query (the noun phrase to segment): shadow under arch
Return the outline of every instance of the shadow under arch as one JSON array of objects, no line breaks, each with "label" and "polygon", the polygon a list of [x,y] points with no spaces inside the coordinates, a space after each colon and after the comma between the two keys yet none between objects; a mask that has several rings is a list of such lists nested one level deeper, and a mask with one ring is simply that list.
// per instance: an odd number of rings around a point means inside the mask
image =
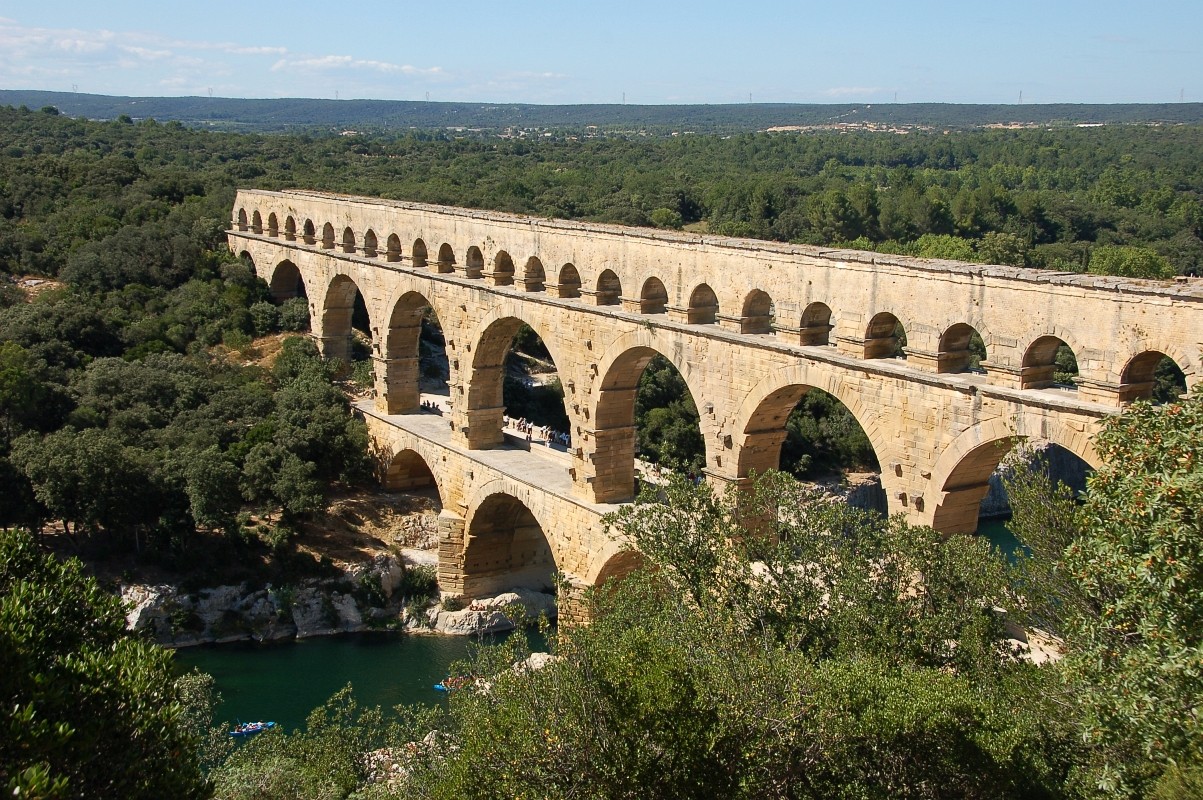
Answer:
[{"label": "shadow under arch", "polygon": [[438,481],[428,459],[415,450],[406,448],[386,458],[381,458],[379,480],[384,490],[407,492],[417,490],[433,489],[439,496],[440,505],[442,504],[443,490]]},{"label": "shadow under arch", "polygon": [[421,344],[423,325],[429,310],[441,326],[443,319],[434,303],[420,291],[408,290],[392,301],[388,327],[381,348],[384,360],[383,369],[377,369],[377,408],[387,414],[405,414],[418,412],[421,408],[421,385],[422,375]]},{"label": "shadow under arch", "polygon": [[1170,353],[1161,350],[1152,349],[1134,354],[1122,368],[1120,382],[1120,401],[1127,402],[1142,399],[1149,399],[1155,402],[1168,402],[1176,399],[1190,390],[1191,386],[1190,378],[1181,361]]},{"label": "shadow under arch", "polygon": [[519,588],[545,592],[554,591],[554,578],[557,568],[554,550],[544,527],[527,504],[501,486],[495,486],[475,507],[465,526],[465,538],[462,558],[463,596],[471,599],[495,595],[506,590]]},{"label": "shadow under arch", "polygon": [[[706,398],[691,381],[691,370],[688,363],[658,348],[651,332],[642,328],[620,337],[611,345],[598,365],[597,399],[593,413],[594,463],[593,498],[596,503],[616,503],[630,501],[635,495],[635,460],[636,450],[635,403],[641,377],[653,358],[660,355],[674,367],[684,382],[697,408],[702,409]],[[703,435],[704,463],[710,465],[713,458],[711,438]]]},{"label": "shadow under arch", "polygon": [[[832,396],[844,406],[864,432],[879,463],[884,463],[892,454],[889,442],[881,430],[877,415],[865,407],[858,391],[835,372],[821,371],[803,363],[779,370],[764,379],[747,394],[736,415],[734,428],[740,438],[737,460],[737,477],[744,478],[756,472],[779,468],[782,447],[787,435],[786,424],[794,409],[810,390],[818,389]],[[891,476],[883,471],[882,484],[888,491]]]},{"label": "shadow under arch", "polygon": [[1015,423],[999,417],[981,423],[961,433],[942,453],[932,472],[931,484],[936,490],[931,526],[944,533],[972,533],[977,530],[980,505],[989,489],[989,480],[1007,454],[1022,441],[1045,441],[1058,446],[1075,456],[1091,468],[1097,469],[1102,463],[1087,433],[1072,429],[1053,419],[1025,413]]},{"label": "shadow under arch", "polygon": [[[468,419],[470,449],[485,449],[498,446],[504,442],[504,383],[507,357],[512,347],[515,337],[524,326],[530,327],[543,343],[558,374],[562,364],[572,363],[557,354],[557,348],[545,332],[521,318],[498,312],[484,320],[479,334],[473,342],[471,372],[468,377],[466,402]],[[573,417],[568,407],[568,398],[564,397],[564,409],[570,425]]]},{"label": "shadow under arch", "polygon": [[306,297],[306,291],[303,277],[299,269],[292,261],[285,259],[278,263],[271,273],[269,284],[269,288],[272,298],[278,302],[297,297]]},{"label": "shadow under arch", "polygon": [[937,373],[956,373],[968,371],[985,371],[983,364],[987,362],[988,356],[984,338],[976,327],[959,321],[944,329],[939,338],[937,354]]},{"label": "shadow under arch", "polygon": [[[353,278],[340,272],[332,278],[326,290],[321,307],[321,336],[319,342],[323,357],[328,359],[337,358],[349,366],[353,356],[352,339],[353,319],[357,312],[369,315],[361,291]],[[370,336],[373,328],[369,317],[365,333]]]}]

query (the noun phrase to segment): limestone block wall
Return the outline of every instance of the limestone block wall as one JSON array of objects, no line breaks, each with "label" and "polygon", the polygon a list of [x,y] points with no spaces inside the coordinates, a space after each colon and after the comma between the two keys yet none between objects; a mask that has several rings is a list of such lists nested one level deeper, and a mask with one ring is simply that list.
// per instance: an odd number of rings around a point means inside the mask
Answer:
[{"label": "limestone block wall", "polygon": [[[630,499],[634,485],[633,397],[642,368],[659,353],[681,372],[701,416],[708,477],[717,484],[742,483],[754,471],[777,466],[786,417],[807,390],[821,388],[844,403],[864,428],[882,465],[882,483],[891,511],[950,532],[973,530],[990,473],[1012,443],[1027,438],[1056,442],[1090,463],[1097,462],[1090,440],[1101,419],[1147,388],[1146,373],[1163,353],[1173,357],[1194,385],[1203,361],[1203,285],[1156,283],[903,258],[561,221],[313,193],[241,191],[236,201],[230,247],[247,255],[281,298],[302,287],[310,302],[313,335],[327,357],[348,357],[355,293],[362,294],[368,313],[377,378],[372,434],[379,446],[420,455],[443,496],[447,582],[470,593],[472,579],[514,555],[474,550],[485,528],[473,525],[481,508],[499,510],[497,497],[513,498],[529,511],[548,538],[556,570],[588,585],[622,552],[596,522],[605,508]],[[560,492],[525,483],[519,474],[492,474],[478,453],[502,446],[502,370],[514,333],[529,324],[548,347],[563,385],[572,441]],[[446,341],[452,407],[439,443],[402,431],[406,416],[418,411],[418,332],[427,306],[439,318]],[[1057,343],[1073,347],[1082,373],[1077,391],[1043,387]],[[960,372],[970,325],[988,347],[985,373]],[[891,358],[897,322],[906,330],[906,358]],[[404,473],[427,481],[420,468]]]}]

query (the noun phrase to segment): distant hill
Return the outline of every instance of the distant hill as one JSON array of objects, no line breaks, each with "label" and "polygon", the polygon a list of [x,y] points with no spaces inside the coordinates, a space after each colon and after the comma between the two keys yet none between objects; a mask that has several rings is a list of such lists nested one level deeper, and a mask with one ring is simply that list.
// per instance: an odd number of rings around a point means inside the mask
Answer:
[{"label": "distant hill", "polygon": [[136,120],[150,118],[196,126],[248,131],[278,131],[305,128],[375,132],[384,130],[465,128],[494,131],[509,128],[566,130],[641,131],[660,133],[693,131],[701,133],[749,131],[780,127],[847,126],[965,128],[1012,124],[1021,125],[1127,123],[1203,123],[1203,103],[994,105],[926,103],[903,104],[564,105],[550,105],[364,100],[278,99],[243,99],[192,97],[124,97],[44,91],[0,90],[0,105],[25,106],[34,109],[52,105],[68,116],[110,120],[125,114]]}]

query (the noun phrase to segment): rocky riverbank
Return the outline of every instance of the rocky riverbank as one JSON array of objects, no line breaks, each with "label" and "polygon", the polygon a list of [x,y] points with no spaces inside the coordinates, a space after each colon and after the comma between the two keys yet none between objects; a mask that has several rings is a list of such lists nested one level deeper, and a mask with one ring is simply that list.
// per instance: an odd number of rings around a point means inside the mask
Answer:
[{"label": "rocky riverbank", "polygon": [[365,563],[347,568],[340,577],[321,580],[314,579],[287,586],[218,586],[187,593],[168,585],[129,584],[121,586],[121,597],[128,604],[127,622],[129,629],[146,632],[158,643],[171,647],[240,641],[270,641],[376,630],[397,630],[454,635],[469,635],[513,629],[517,620],[535,620],[541,615],[555,619],[555,596],[527,590],[516,590],[492,598],[478,599],[463,607],[454,599],[440,600],[434,591],[434,572],[428,550],[398,555],[382,554]]}]

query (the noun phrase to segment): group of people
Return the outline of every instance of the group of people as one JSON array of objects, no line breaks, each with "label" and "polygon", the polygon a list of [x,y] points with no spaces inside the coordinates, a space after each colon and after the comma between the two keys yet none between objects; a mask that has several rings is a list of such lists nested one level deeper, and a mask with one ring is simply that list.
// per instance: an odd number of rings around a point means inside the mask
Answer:
[{"label": "group of people", "polygon": [[537,426],[533,423],[523,418],[511,418],[504,415],[503,422],[505,428],[514,427],[519,434],[525,434],[527,442],[538,440],[550,445],[554,443],[566,447],[570,447],[571,439],[569,433],[556,431],[549,426]]},{"label": "group of people", "polygon": [[442,407],[433,401],[422,400],[420,405],[421,405],[422,410],[442,415],[443,411]]}]

